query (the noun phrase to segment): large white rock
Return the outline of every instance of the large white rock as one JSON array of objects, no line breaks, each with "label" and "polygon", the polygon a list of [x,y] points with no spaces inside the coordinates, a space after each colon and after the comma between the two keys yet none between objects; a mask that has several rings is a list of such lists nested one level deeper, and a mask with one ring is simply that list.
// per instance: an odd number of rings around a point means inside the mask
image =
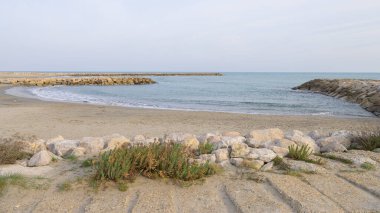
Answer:
[{"label": "large white rock", "polygon": [[211,163],[215,163],[216,162],[216,158],[215,154],[203,154],[199,156],[200,159],[206,163],[207,162]]},{"label": "large white rock", "polygon": [[133,142],[133,144],[145,144],[145,138],[146,140],[145,136],[141,135],[138,135],[134,136],[132,140]]},{"label": "large white rock", "polygon": [[273,146],[276,146],[288,149],[290,146],[295,145],[296,145],[296,143],[290,140],[286,139],[278,139],[274,141]]},{"label": "large white rock", "polygon": [[314,140],[316,141],[324,137],[328,137],[330,135],[327,133],[322,133],[317,130],[315,130],[308,133],[309,138],[310,137]]},{"label": "large white rock", "polygon": [[95,155],[99,154],[104,147],[104,142],[103,138],[93,137],[85,137],[79,142],[79,146],[85,148],[86,150],[86,152],[84,153],[91,155]]},{"label": "large white rock", "polygon": [[236,158],[244,158],[250,151],[250,150],[247,144],[240,142],[234,142],[236,143],[232,143],[231,148],[231,157]]},{"label": "large white rock", "polygon": [[271,150],[266,148],[250,148],[250,151],[248,155],[247,154],[247,158],[254,159],[256,159],[261,160],[265,162],[269,162],[273,160],[277,155]]},{"label": "large white rock", "polygon": [[231,164],[235,166],[240,167],[242,164],[244,159],[242,158],[231,158],[230,161]]},{"label": "large white rock", "polygon": [[111,150],[113,149],[122,147],[125,144],[129,144],[130,142],[131,141],[127,138],[119,134],[114,134],[107,136],[103,137],[104,143],[104,148],[108,149],[106,150]]},{"label": "large white rock", "polygon": [[66,154],[66,156],[71,156],[80,157],[85,155],[86,151],[86,149],[82,147],[76,147],[76,148],[69,150]]},{"label": "large white rock", "polygon": [[239,136],[232,137],[226,136],[222,136],[220,141],[216,143],[214,143],[214,149],[219,149],[231,147],[233,144],[238,143],[245,143],[245,137]]},{"label": "large white rock", "polygon": [[219,163],[221,162],[229,159],[229,152],[227,148],[223,148],[225,149],[220,149],[213,151],[213,155],[214,153],[216,157],[216,162]]},{"label": "large white rock", "polygon": [[317,141],[317,144],[321,147],[327,146],[329,144],[333,143],[340,144],[346,148],[349,148],[351,145],[351,137],[349,136],[340,135],[337,135],[333,136],[322,138]]},{"label": "large white rock", "polygon": [[50,141],[47,145],[48,150],[58,156],[62,156],[66,155],[69,151],[79,146],[79,142],[75,140],[56,140],[54,141]]},{"label": "large white rock", "polygon": [[32,156],[32,158],[27,162],[27,166],[32,167],[44,166],[49,164],[52,160],[52,156],[55,155],[46,150],[41,150],[43,151],[38,152]]},{"label": "large white rock", "polygon": [[281,129],[275,128],[271,128],[273,129],[255,130],[251,131],[246,137],[247,137],[247,144],[251,147],[256,148],[261,147],[265,147],[265,143],[272,142],[275,140],[280,139],[281,139],[284,137],[284,133]]},{"label": "large white rock", "polygon": [[170,134],[165,136],[164,141],[166,143],[172,142],[174,143],[178,143],[190,148],[190,149],[194,150],[198,149],[199,145],[199,142],[195,135],[194,135],[187,133],[172,133]]},{"label": "large white rock", "polygon": [[273,151],[277,156],[282,157],[286,156],[289,153],[289,149],[287,148],[280,147],[276,146],[272,146],[268,148]]},{"label": "large white rock", "polygon": [[312,138],[308,136],[303,134],[303,132],[297,130],[293,130],[285,134],[285,138],[289,140],[293,141],[299,146],[306,145],[310,148],[313,153],[318,153],[320,152],[320,148]]}]

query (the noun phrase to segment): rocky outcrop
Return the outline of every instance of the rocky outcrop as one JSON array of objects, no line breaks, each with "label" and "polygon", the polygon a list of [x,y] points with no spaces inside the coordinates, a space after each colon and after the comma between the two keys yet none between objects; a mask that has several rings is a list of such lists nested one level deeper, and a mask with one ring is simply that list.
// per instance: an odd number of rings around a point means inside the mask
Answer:
[{"label": "rocky outcrop", "polygon": [[55,77],[53,78],[18,78],[0,79],[0,84],[7,84],[25,86],[46,86],[67,85],[71,86],[78,85],[105,85],[103,86],[110,85],[134,85],[153,84],[157,82],[149,78],[128,78],[122,77],[118,78],[104,77],[97,77],[75,78],[59,78]]},{"label": "rocky outcrop", "polygon": [[338,98],[354,103],[360,104],[361,107],[370,112],[375,114],[376,116],[380,116],[380,80],[365,80],[343,79],[336,79],[332,80],[324,79],[316,79],[305,83],[292,89],[299,90],[307,90]]}]

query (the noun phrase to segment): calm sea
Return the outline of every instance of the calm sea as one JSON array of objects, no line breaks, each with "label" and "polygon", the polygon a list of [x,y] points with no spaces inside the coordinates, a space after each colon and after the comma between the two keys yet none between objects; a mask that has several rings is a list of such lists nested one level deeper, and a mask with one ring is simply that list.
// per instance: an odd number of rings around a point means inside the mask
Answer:
[{"label": "calm sea", "polygon": [[314,115],[368,117],[373,115],[364,110],[358,105],[322,95],[309,92],[291,90],[292,87],[297,86],[307,81],[317,78],[349,78],[372,79],[380,79],[380,73],[224,73],[224,76],[202,76],[180,77],[151,77],[159,83],[152,85],[130,86],[62,86],[38,88],[11,88],[8,93],[19,95],[27,95],[46,100],[112,105],[130,107],[191,110],[200,111],[212,111],[257,114],[296,115]]}]

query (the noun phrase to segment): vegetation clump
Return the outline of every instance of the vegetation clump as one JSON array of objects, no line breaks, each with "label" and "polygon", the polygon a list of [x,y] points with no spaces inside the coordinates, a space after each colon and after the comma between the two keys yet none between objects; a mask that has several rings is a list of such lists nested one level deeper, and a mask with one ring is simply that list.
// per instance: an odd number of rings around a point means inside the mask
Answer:
[{"label": "vegetation clump", "polygon": [[31,188],[36,189],[47,189],[49,186],[45,180],[45,178],[35,177],[37,178],[28,178],[22,175],[18,174],[12,174],[10,175],[6,175],[0,176],[0,195],[2,195],[7,187],[10,185],[14,186],[18,186],[25,189]]},{"label": "vegetation clump", "polygon": [[289,152],[287,156],[288,157],[295,160],[305,161],[305,162],[317,164],[322,164],[322,163],[321,159],[316,160],[310,159],[310,155],[312,154],[311,148],[307,145],[298,146],[292,145],[288,147],[289,151]]},{"label": "vegetation clump", "polygon": [[208,142],[206,142],[199,145],[199,153],[202,154],[211,154],[213,150],[213,144]]},{"label": "vegetation clump", "polygon": [[1,138],[0,141],[0,164],[13,164],[18,160],[19,160],[31,157],[31,154],[24,151],[24,147],[25,148],[23,144],[24,140],[22,137],[17,134],[9,138]]},{"label": "vegetation clump", "polygon": [[134,146],[126,148],[120,148],[103,153],[94,164],[96,172],[95,177],[96,180],[113,180],[115,181],[132,179],[138,175],[141,175],[149,178],[164,177],[177,179],[183,181],[189,181],[199,179],[213,174],[217,171],[208,162],[204,164],[198,164],[188,161],[195,155],[183,145],[179,144],[167,143],[169,144],[152,144],[148,146]]},{"label": "vegetation clump", "polygon": [[353,149],[358,149],[372,151],[376,149],[376,148],[380,148],[380,128],[379,130],[362,132],[361,134],[352,138],[352,144],[350,148]]}]

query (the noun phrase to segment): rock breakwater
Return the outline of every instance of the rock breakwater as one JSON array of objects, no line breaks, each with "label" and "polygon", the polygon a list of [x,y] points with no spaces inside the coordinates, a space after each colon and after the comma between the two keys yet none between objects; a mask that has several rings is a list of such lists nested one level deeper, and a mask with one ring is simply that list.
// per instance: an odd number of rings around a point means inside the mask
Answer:
[{"label": "rock breakwater", "polygon": [[128,78],[94,77],[90,78],[20,78],[0,79],[0,84],[7,84],[23,86],[44,86],[67,85],[74,86],[77,85],[132,85],[153,84],[157,82],[149,78]]},{"label": "rock breakwater", "polygon": [[377,116],[380,116],[380,80],[367,80],[345,79],[315,79],[293,88],[295,90],[307,90],[338,98],[354,103],[360,104],[361,107]]}]

